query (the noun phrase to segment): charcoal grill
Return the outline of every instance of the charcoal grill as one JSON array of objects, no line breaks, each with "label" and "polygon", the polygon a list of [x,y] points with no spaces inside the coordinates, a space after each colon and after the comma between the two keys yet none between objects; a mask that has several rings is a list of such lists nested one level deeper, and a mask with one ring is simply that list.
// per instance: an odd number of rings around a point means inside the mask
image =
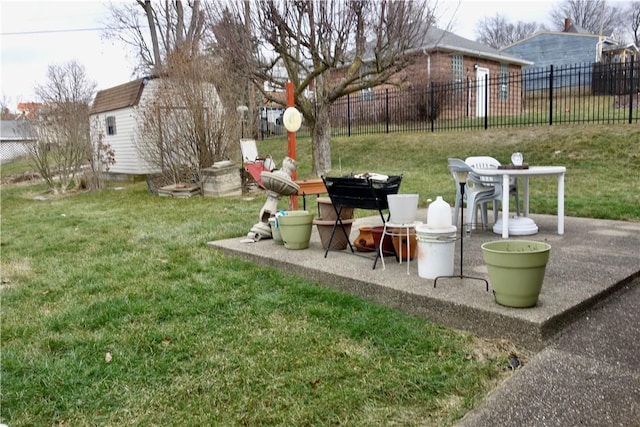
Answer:
[{"label": "charcoal grill", "polygon": [[[377,210],[384,225],[388,221],[389,215],[385,218],[383,211],[388,209],[387,195],[392,194],[397,194],[402,180],[402,175],[390,176],[385,180],[380,180],[369,177],[343,176],[344,177],[322,177],[324,183],[336,213],[336,218],[325,254],[325,259],[330,249],[336,230],[339,228],[346,238],[351,253],[356,253],[350,241],[349,236],[342,222],[341,215],[343,208],[352,208],[372,210]],[[376,251],[373,267],[375,269],[379,256],[379,251]]]}]

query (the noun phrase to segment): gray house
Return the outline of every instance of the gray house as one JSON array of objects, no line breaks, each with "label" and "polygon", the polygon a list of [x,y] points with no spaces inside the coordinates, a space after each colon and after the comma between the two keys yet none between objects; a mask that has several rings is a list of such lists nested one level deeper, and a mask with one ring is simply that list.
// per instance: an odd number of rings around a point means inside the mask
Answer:
[{"label": "gray house", "polygon": [[38,140],[35,132],[28,120],[2,120],[0,124],[0,162],[4,163],[27,155],[29,152],[29,146]]},{"label": "gray house", "polygon": [[528,90],[548,88],[550,72],[553,66],[553,84],[555,88],[579,85],[590,85],[593,77],[603,73],[601,64],[623,64],[629,60],[633,54],[637,55],[638,49],[633,45],[621,45],[610,35],[602,35],[592,34],[573,24],[566,18],[563,31],[559,32],[551,31],[541,31],[529,36],[501,49],[502,53],[530,61],[531,65],[523,66],[524,88]]},{"label": "gray house", "polygon": [[499,50],[506,54],[527,60],[534,63],[523,68],[541,68],[546,67],[601,62],[603,52],[618,46],[618,42],[610,36],[593,34],[587,32],[578,26],[572,24],[570,20],[566,18],[564,30],[560,32],[548,31],[540,31]]}]

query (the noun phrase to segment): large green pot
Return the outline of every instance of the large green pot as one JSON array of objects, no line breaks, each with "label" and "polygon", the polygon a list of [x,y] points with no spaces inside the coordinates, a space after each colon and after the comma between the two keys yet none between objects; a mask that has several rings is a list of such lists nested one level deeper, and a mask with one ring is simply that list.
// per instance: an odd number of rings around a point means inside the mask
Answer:
[{"label": "large green pot", "polygon": [[284,246],[288,249],[308,249],[312,230],[313,220],[313,214],[305,210],[300,211],[285,211],[283,215],[276,216],[277,223]]},{"label": "large green pot", "polygon": [[522,308],[536,306],[542,286],[551,246],[547,243],[523,240],[502,240],[482,244],[483,257],[488,269],[489,279],[497,303],[504,306]]}]

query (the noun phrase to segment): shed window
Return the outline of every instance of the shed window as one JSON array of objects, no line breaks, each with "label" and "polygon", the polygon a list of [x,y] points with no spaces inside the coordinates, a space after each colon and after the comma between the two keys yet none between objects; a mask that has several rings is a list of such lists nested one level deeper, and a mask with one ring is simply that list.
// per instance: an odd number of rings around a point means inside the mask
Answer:
[{"label": "shed window", "polygon": [[107,135],[116,135],[116,120],[115,116],[109,116],[107,117],[106,118],[106,127]]}]

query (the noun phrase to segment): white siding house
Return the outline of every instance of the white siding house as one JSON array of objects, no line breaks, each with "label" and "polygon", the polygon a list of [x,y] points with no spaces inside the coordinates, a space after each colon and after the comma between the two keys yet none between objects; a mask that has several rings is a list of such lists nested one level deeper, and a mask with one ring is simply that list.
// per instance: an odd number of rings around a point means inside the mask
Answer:
[{"label": "white siding house", "polygon": [[115,155],[115,163],[109,167],[109,172],[114,174],[137,175],[145,175],[159,172],[159,170],[151,165],[142,158],[138,151],[139,134],[139,117],[147,102],[153,97],[160,80],[151,78],[142,78],[124,84],[100,91],[96,95],[90,112],[91,134],[93,141],[102,133],[104,143],[109,145]]}]

